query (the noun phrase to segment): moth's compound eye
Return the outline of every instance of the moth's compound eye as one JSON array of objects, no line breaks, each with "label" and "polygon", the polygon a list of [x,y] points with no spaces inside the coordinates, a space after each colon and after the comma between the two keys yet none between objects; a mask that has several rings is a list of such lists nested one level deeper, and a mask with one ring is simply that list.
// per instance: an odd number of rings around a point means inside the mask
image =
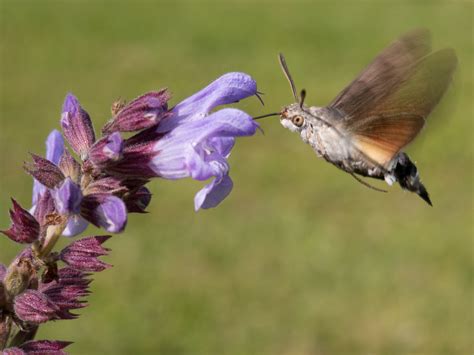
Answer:
[{"label": "moth's compound eye", "polygon": [[295,126],[300,127],[302,126],[304,122],[304,118],[302,116],[298,115],[293,117],[292,118],[292,122]]}]

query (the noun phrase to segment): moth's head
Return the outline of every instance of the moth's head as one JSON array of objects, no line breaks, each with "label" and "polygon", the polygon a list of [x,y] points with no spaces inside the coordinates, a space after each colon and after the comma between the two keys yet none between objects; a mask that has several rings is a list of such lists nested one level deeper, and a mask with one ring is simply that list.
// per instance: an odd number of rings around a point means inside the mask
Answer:
[{"label": "moth's head", "polygon": [[286,128],[293,132],[301,132],[306,128],[307,124],[307,114],[305,111],[304,101],[306,96],[306,91],[303,89],[298,97],[295,85],[286,63],[284,56],[280,52],[279,56],[279,60],[282,70],[290,85],[294,98],[296,102],[295,103],[285,107],[283,109],[280,113],[280,120],[282,125]]},{"label": "moth's head", "polygon": [[288,106],[284,107],[280,114],[280,121],[283,126],[293,132],[300,132],[307,127],[307,114],[304,109],[304,106],[299,103],[295,103]]},{"label": "moth's head", "polygon": [[280,121],[283,126],[293,132],[301,133],[307,128],[310,116],[307,112],[308,108],[304,106],[304,102],[306,95],[304,88],[298,96],[294,83],[287,66],[284,56],[280,53],[279,55],[279,59],[282,70],[288,80],[294,97],[296,102],[283,108],[281,112],[277,112],[254,117],[254,119],[259,119],[271,116],[280,116]]}]

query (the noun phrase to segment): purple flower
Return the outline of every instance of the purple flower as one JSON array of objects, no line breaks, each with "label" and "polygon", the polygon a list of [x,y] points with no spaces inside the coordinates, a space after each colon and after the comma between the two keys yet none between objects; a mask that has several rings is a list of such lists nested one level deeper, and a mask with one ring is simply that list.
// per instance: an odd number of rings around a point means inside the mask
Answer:
[{"label": "purple flower", "polygon": [[175,106],[171,111],[172,115],[165,118],[156,126],[145,130],[126,140],[124,145],[123,156],[114,166],[108,167],[110,173],[122,176],[148,178],[157,176],[168,179],[178,179],[188,177],[198,180],[214,179],[195,196],[195,209],[216,207],[230,192],[233,184],[229,176],[229,167],[227,160],[235,141],[235,137],[253,135],[258,125],[249,115],[237,109],[225,109],[209,114],[212,109],[219,105],[232,103],[257,93],[255,81],[248,75],[241,73],[228,73],[219,78],[202,90]]},{"label": "purple flower", "polygon": [[89,149],[95,141],[95,135],[91,120],[88,114],[80,105],[76,97],[71,94],[68,94],[65,99],[62,110],[61,123],[64,135],[74,152],[80,156],[82,160],[86,160]]},{"label": "purple flower", "polygon": [[251,117],[242,111],[234,109],[223,109],[199,120],[188,122],[175,128],[158,141],[155,146],[156,155],[151,162],[151,166],[158,176],[169,179],[177,179],[187,177],[191,177],[196,180],[205,180],[214,177],[213,181],[197,194],[195,198],[195,209],[216,207],[229,193],[232,188],[232,181],[228,175],[229,169],[227,159],[234,144],[234,137],[252,135],[256,132],[257,125]]},{"label": "purple flower", "polygon": [[[117,233],[123,230],[127,221],[127,210],[124,202],[118,197],[111,195],[115,193],[124,193],[129,190],[121,185],[121,181],[110,176],[92,181],[84,191],[78,184],[80,177],[80,168],[77,163],[67,151],[55,133],[48,136],[47,150],[46,155],[54,158],[58,162],[59,168],[54,162],[34,155],[34,168],[30,169],[40,181],[47,184],[49,189],[39,188],[41,184],[35,185],[33,193],[37,196],[32,199],[37,202],[31,209],[42,223],[46,214],[55,211],[64,215],[68,215],[68,223],[62,235],[69,236],[74,236],[83,232],[87,227],[89,222],[97,226],[105,228],[108,232]],[[58,151],[62,151],[62,157],[56,157]],[[56,144],[48,144],[52,139]],[[51,195],[54,202],[51,206]],[[50,150],[54,148],[54,155]],[[40,206],[41,210],[37,211]]]},{"label": "purple flower", "polygon": [[188,177],[199,180],[215,179],[195,195],[195,209],[216,207],[231,191],[233,184],[229,176],[229,166],[227,160],[235,141],[235,137],[253,135],[258,127],[257,123],[248,115],[241,110],[227,108],[208,115],[212,109],[219,105],[235,102],[257,93],[255,81],[248,75],[241,73],[228,73],[219,78],[202,90],[180,103],[172,111],[174,115],[162,121],[158,126],[157,132],[166,133],[157,139],[153,147],[154,155],[149,164],[156,175],[168,179],[178,179]]},{"label": "purple flower", "polygon": [[28,211],[24,209],[12,198],[13,208],[10,212],[10,216],[12,224],[9,229],[1,232],[7,236],[12,240],[19,243],[32,243],[39,238],[40,226],[38,222]]}]

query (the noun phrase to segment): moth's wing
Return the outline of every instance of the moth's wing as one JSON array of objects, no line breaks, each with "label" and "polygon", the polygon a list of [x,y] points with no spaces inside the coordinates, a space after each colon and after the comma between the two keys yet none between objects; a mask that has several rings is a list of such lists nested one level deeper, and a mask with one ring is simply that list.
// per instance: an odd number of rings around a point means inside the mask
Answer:
[{"label": "moth's wing", "polygon": [[353,116],[343,121],[343,130],[349,134],[354,145],[363,153],[380,165],[387,167],[392,159],[400,150],[414,139],[423,126],[427,117],[440,100],[452,80],[452,76],[457,64],[457,58],[453,49],[447,48],[433,53],[423,58],[405,70],[405,78],[379,101],[367,110],[360,112],[358,116]]},{"label": "moth's wing", "polygon": [[405,34],[386,48],[360,73],[358,77],[343,90],[328,106],[338,110],[349,118],[353,117],[357,118],[389,95],[403,82],[407,79],[414,64],[421,58],[427,55],[431,50],[431,45],[430,32],[426,29],[415,29]]}]

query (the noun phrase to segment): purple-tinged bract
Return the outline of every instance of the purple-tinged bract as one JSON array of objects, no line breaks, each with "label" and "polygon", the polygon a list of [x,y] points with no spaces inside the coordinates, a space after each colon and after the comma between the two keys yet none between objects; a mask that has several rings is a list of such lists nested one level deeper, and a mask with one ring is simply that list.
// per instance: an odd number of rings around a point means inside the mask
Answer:
[{"label": "purple-tinged bract", "polygon": [[30,341],[23,344],[19,347],[22,349],[28,354],[33,355],[41,355],[39,354],[47,355],[45,354],[52,355],[62,355],[67,353],[62,350],[73,342],[61,341],[39,340],[37,341]]},{"label": "purple-tinged bract", "polygon": [[66,353],[62,349],[73,343],[72,342],[43,340],[42,340],[36,341],[29,341],[24,343],[18,347],[14,347],[8,348],[3,350],[2,354],[5,355],[65,355]]},{"label": "purple-tinged bract", "polygon": [[61,251],[59,258],[71,267],[84,271],[88,271],[99,272],[111,266],[98,259],[99,256],[107,255],[109,250],[101,246],[111,236],[94,236],[92,237],[86,237],[72,243]]},{"label": "purple-tinged bract", "polygon": [[35,217],[31,215],[28,211],[24,209],[12,198],[13,207],[10,211],[10,216],[12,224],[8,230],[2,231],[2,233],[8,236],[12,240],[18,243],[32,243],[38,239],[40,231],[40,226],[38,222]]},{"label": "purple-tinged bract", "polygon": [[46,159],[34,154],[31,154],[33,161],[32,163],[26,163],[24,167],[26,171],[43,185],[49,188],[54,188],[64,179],[64,175],[59,168],[59,167],[47,159]]}]

